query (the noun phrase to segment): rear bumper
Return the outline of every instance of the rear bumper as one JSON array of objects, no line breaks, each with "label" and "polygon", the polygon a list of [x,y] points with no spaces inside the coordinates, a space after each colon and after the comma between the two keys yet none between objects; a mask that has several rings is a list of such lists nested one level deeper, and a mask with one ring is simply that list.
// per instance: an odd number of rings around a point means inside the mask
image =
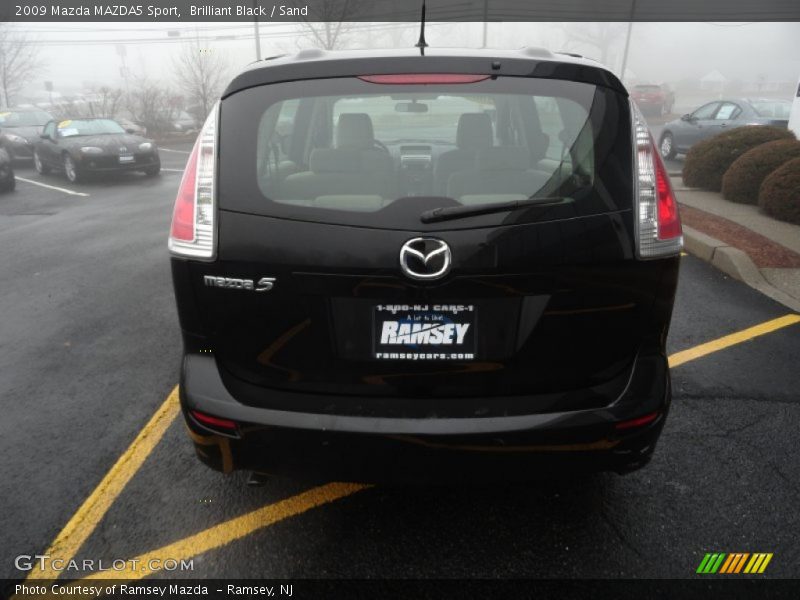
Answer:
[{"label": "rear bumper", "polygon": [[[355,481],[405,481],[424,482],[527,479],[578,470],[624,472],[642,467],[648,462],[665,421],[671,398],[668,366],[664,355],[637,356],[629,381],[621,395],[604,408],[498,417],[415,418],[337,415],[262,408],[241,404],[226,390],[213,356],[190,354],[184,358],[180,392],[183,413],[199,458],[211,467],[224,472],[243,469],[296,476],[305,475]],[[192,410],[234,421],[238,425],[234,432],[207,427],[191,415]],[[654,414],[658,416],[641,426],[618,428],[619,424]],[[486,401],[503,402],[502,397]]]}]

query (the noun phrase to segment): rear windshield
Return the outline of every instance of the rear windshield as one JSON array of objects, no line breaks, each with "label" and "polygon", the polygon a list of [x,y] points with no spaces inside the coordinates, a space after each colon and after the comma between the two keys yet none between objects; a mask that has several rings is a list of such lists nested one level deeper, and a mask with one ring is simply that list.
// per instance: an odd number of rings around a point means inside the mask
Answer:
[{"label": "rear windshield", "polygon": [[633,88],[637,91],[648,92],[656,92],[661,91],[661,87],[657,85],[638,85]]},{"label": "rear windshield", "polygon": [[434,208],[489,205],[540,198],[543,205],[507,213],[468,217],[469,225],[575,217],[631,208],[631,140],[627,100],[611,90],[584,83],[560,80],[501,77],[468,84],[378,84],[352,78],[301,81],[262,86],[241,91],[222,102],[219,193],[221,208],[287,218],[378,227],[421,229],[420,213]]}]

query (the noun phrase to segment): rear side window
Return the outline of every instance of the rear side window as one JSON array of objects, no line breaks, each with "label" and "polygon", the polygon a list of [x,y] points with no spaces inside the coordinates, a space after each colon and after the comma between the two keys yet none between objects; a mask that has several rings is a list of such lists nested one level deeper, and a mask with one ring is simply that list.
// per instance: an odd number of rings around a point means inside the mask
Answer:
[{"label": "rear side window", "polygon": [[769,118],[787,119],[790,117],[791,109],[791,102],[785,101],[761,101],[757,100],[750,103],[758,116]]},{"label": "rear side window", "polygon": [[715,120],[726,120],[733,119],[737,118],[741,111],[740,107],[738,105],[731,103],[723,103],[717,111],[715,115]]},{"label": "rear side window", "polygon": [[222,105],[219,196],[221,208],[285,218],[390,228],[424,229],[418,218],[423,211],[438,207],[493,204],[532,198],[548,199],[547,205],[516,213],[471,217],[467,226],[517,221],[565,218],[630,209],[632,192],[630,118],[626,98],[610,90],[585,83],[547,79],[503,77],[465,84],[376,84],[353,77],[280,83],[243,90],[225,100]]},{"label": "rear side window", "polygon": [[714,114],[719,106],[719,102],[714,102],[703,106],[696,110],[692,115],[696,119],[700,120],[704,120],[711,119]]}]

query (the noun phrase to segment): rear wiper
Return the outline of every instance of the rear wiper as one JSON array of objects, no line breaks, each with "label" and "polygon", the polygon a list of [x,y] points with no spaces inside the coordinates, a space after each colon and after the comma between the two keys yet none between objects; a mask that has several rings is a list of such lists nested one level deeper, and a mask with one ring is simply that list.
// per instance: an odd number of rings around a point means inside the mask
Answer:
[{"label": "rear wiper", "polygon": [[569,198],[557,197],[538,197],[499,203],[485,204],[470,206],[462,206],[442,207],[424,211],[420,216],[420,222],[425,223],[430,223],[488,214],[511,211],[521,208],[532,206],[547,206],[560,204],[569,201]]}]

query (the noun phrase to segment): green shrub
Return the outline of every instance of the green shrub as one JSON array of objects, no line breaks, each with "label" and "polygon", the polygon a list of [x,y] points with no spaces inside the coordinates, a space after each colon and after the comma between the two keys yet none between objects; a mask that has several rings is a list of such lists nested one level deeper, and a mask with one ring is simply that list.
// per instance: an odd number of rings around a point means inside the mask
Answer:
[{"label": "green shrub", "polygon": [[785,163],[773,172],[764,180],[759,193],[759,205],[765,213],[778,219],[792,223],[800,224],[800,158],[795,158]]},{"label": "green shrub", "polygon": [[722,181],[722,192],[724,197],[732,202],[751,204],[757,204],[761,185],[767,176],[779,167],[791,159],[800,157],[800,141],[785,139],[781,139],[759,145],[747,151],[734,161],[724,175]]},{"label": "green shrub", "polygon": [[734,129],[700,142],[691,147],[686,156],[683,171],[683,179],[685,186],[696,187],[719,192],[721,188],[723,175],[735,160],[750,149],[767,142],[782,139],[795,139],[793,133],[785,129],[767,126],[747,126]]}]

